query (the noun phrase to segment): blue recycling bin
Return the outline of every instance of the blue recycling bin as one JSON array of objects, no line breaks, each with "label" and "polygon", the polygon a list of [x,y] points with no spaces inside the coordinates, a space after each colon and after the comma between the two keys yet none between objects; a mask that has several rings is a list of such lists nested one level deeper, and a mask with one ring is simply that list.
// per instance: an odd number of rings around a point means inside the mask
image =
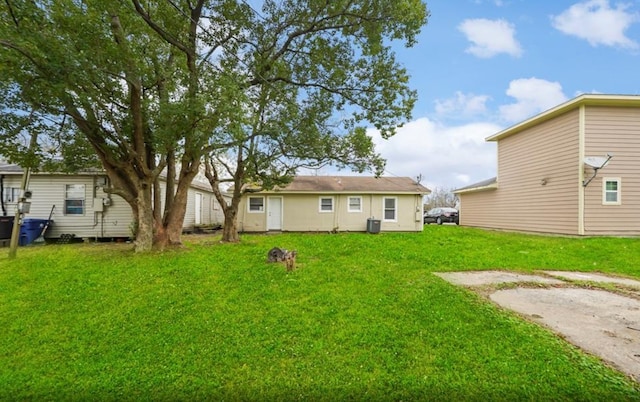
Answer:
[{"label": "blue recycling bin", "polygon": [[25,246],[32,243],[33,241],[41,235],[48,221],[47,219],[41,219],[29,218],[23,220],[20,231],[19,244],[21,246]]}]

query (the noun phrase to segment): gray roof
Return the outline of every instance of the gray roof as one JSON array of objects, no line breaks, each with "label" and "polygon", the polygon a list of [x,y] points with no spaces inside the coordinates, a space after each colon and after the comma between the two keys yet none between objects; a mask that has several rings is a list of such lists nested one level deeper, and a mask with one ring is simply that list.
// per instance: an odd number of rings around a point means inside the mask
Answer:
[{"label": "gray roof", "polygon": [[481,181],[464,187],[453,190],[454,193],[476,191],[488,189],[492,189],[496,188],[497,182],[497,177],[492,177],[492,178]]},{"label": "gray roof", "polygon": [[[61,175],[104,175],[105,171],[103,169],[95,168],[86,168],[74,173],[60,172],[39,171],[35,172],[32,171],[32,174],[38,174]],[[0,162],[0,174],[23,174],[24,170],[22,167],[16,164],[11,164]]]},{"label": "gray roof", "polygon": [[516,134],[528,128],[535,126],[569,111],[580,107],[584,105],[620,107],[640,107],[640,96],[636,95],[595,94],[581,94],[581,95],[527,119],[486,138],[486,141],[498,141],[509,136]]},{"label": "gray roof", "polygon": [[23,170],[19,165],[11,164],[0,162],[0,173],[9,173],[13,174],[17,173],[21,173],[24,171]]},{"label": "gray roof", "polygon": [[316,193],[320,192],[339,193],[402,193],[427,194],[431,192],[429,189],[416,182],[414,179],[407,177],[386,177],[358,176],[296,176],[290,184],[283,188],[274,190],[280,192],[312,192]]},{"label": "gray roof", "polygon": [[[54,175],[77,176],[79,175],[84,176],[95,176],[106,175],[106,171],[98,168],[87,168],[74,173],[60,172],[33,172],[32,175]],[[18,165],[0,162],[0,174],[9,175],[22,175],[24,172],[23,168]],[[194,179],[190,185],[192,188],[196,188],[208,192],[212,192],[211,185],[207,182],[202,182]],[[163,181],[166,177],[163,171],[160,176]]]}]

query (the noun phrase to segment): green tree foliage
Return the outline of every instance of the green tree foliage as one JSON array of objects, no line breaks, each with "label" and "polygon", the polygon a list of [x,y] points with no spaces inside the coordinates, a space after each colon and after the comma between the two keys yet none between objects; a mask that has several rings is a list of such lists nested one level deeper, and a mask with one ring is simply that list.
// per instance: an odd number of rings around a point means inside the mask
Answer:
[{"label": "green tree foliage", "polygon": [[[57,141],[60,151],[72,153],[66,159],[78,161],[79,152],[89,143],[111,180],[111,191],[123,197],[131,206],[138,223],[136,250],[148,250],[154,243],[161,246],[179,241],[186,205],[187,190],[200,165],[201,158],[221,112],[216,109],[209,90],[225,84],[219,80],[218,50],[246,25],[249,7],[235,1],[187,2],[160,1],[44,0],[7,0],[0,7],[0,88],[3,139],[10,139],[2,152],[16,162],[25,163],[20,135],[37,135],[42,148],[43,141]],[[159,178],[166,171],[166,191],[161,192]],[[45,157],[41,151],[31,159]],[[159,208],[164,195],[164,209]]]},{"label": "green tree foliage", "polygon": [[[397,63],[389,43],[398,40],[410,47],[427,17],[426,6],[418,0],[263,1],[259,11],[252,2],[231,0],[104,1],[100,0],[6,0],[0,7],[0,105],[2,137],[9,140],[1,151],[22,163],[28,136],[36,136],[41,148],[29,156],[34,164],[51,151],[58,155],[66,153],[65,161],[92,162],[85,151],[87,143],[110,177],[111,191],[123,197],[131,206],[137,222],[137,251],[179,242],[189,187],[205,155],[209,161],[209,175],[221,201],[220,183],[232,176],[238,190],[252,182],[268,188],[286,181],[298,167],[331,163],[361,171],[370,168],[379,171],[384,164],[362,126],[371,124],[387,137],[410,116],[416,93],[409,89],[407,72]],[[166,176],[166,189],[161,191],[160,178]],[[66,168],[73,169],[78,163],[66,162]]]},{"label": "green tree foliage", "polygon": [[[381,175],[385,162],[375,151],[373,141],[366,133],[365,126],[374,126],[386,138],[392,136],[397,128],[410,118],[416,95],[408,86],[408,73],[398,63],[389,45],[394,41],[403,41],[406,46],[412,46],[427,17],[426,7],[420,0],[400,1],[369,1],[338,0],[329,2],[288,0],[284,1],[265,1],[261,10],[253,10],[250,30],[242,32],[242,40],[234,43],[238,51],[224,55],[222,65],[235,67],[226,71],[234,74],[228,78],[235,86],[223,86],[235,94],[229,120],[221,122],[214,138],[235,145],[208,154],[206,166],[208,178],[221,201],[220,185],[228,180],[233,186],[232,201],[225,208],[224,241],[237,241],[236,217],[238,204],[244,193],[287,184],[299,168],[317,168],[329,164],[361,172],[368,170]],[[232,94],[224,94],[221,99],[231,98]]]}]

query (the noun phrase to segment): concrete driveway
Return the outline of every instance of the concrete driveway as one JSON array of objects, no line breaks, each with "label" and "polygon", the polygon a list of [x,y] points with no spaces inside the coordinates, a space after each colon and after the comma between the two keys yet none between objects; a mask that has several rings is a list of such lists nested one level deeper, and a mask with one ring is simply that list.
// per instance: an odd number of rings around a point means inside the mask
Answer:
[{"label": "concrete driveway", "polygon": [[468,271],[461,272],[433,273],[452,284],[466,287],[488,296],[491,301],[503,307],[517,312],[527,319],[547,327],[575,345],[603,360],[640,383],[640,281],[636,280],[593,273],[561,271],[539,271],[533,274],[526,274],[504,271]]}]

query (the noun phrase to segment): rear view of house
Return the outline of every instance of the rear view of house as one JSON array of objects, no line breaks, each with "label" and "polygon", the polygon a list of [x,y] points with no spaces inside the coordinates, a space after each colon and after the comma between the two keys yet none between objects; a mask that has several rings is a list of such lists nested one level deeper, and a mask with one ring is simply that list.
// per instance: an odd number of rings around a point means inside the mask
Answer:
[{"label": "rear view of house", "polygon": [[[72,174],[39,172],[31,174],[28,188],[31,193],[29,210],[24,219],[41,219],[48,220],[50,216],[52,221],[44,237],[57,239],[66,237],[98,239],[127,238],[134,236],[135,224],[129,204],[118,195],[110,194],[104,190],[110,185],[105,173],[99,170],[88,170]],[[211,190],[205,185],[194,182],[189,189],[187,205],[183,227],[187,232],[200,225],[220,225],[224,220],[222,211]],[[0,164],[0,185],[2,189],[2,216],[14,215],[20,191],[23,169],[16,165]],[[161,190],[165,190],[164,180],[161,180]]]},{"label": "rear view of house", "polygon": [[464,225],[509,230],[591,236],[598,235],[640,235],[640,96],[585,94],[491,136],[487,140],[497,142],[498,160],[497,177],[455,191],[461,199],[460,223]]},{"label": "rear view of house", "polygon": [[408,177],[317,176],[297,176],[287,187],[245,195],[239,207],[238,220],[239,231],[249,232],[284,231],[314,232],[319,231],[421,231],[423,227],[422,220],[423,196],[431,191]]}]

